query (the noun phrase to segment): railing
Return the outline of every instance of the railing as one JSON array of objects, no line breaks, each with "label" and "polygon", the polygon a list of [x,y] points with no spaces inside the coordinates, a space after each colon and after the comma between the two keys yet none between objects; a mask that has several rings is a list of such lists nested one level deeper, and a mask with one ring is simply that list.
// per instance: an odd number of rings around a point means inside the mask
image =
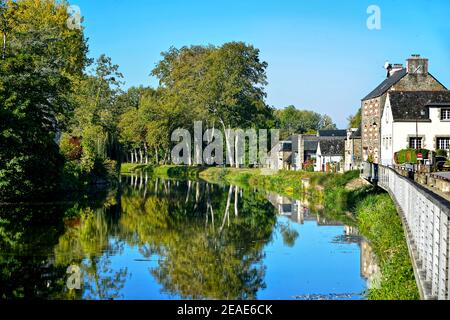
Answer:
[{"label": "railing", "polygon": [[422,298],[429,300],[433,299],[450,300],[450,256],[449,251],[450,245],[449,241],[450,229],[450,202],[426,189],[409,179],[400,175],[391,168],[367,163],[364,166],[362,177],[377,184],[391,195],[399,210],[407,237],[408,246],[413,262],[416,278]]}]

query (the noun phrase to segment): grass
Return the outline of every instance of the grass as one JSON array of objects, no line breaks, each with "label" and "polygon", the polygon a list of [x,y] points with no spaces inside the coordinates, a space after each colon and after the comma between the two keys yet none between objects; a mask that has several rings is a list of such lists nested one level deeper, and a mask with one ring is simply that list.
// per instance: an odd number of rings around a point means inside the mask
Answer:
[{"label": "grass", "polygon": [[193,167],[170,165],[156,166],[152,165],[138,164],[132,164],[126,163],[122,164],[121,171],[122,174],[129,174],[142,172],[165,178],[182,179],[198,179],[199,173],[205,169],[201,167]]},{"label": "grass", "polygon": [[381,282],[378,288],[371,289],[369,292],[369,299],[374,300],[416,300],[420,298],[415,279],[407,246],[401,220],[397,212],[395,205],[388,194],[384,193],[382,194],[371,194],[357,204],[356,211],[356,215],[360,232],[364,235],[371,241],[372,247],[377,256],[381,270]]}]

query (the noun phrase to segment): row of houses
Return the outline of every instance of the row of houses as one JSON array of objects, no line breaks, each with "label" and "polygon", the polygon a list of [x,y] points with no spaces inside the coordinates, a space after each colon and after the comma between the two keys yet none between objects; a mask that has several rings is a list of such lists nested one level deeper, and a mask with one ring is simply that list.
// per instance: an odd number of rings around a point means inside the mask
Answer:
[{"label": "row of houses", "polygon": [[401,64],[386,64],[387,77],[372,91],[361,100],[361,127],[347,130],[333,130],[319,131],[317,135],[294,135],[279,143],[272,151],[268,164],[271,169],[304,170],[313,167],[314,171],[346,171],[360,168],[363,161],[370,161],[378,164],[393,165],[395,153],[405,148],[437,150],[450,150],[450,91],[429,72],[429,60],[418,55],[412,55],[406,62],[406,67]]},{"label": "row of houses", "polygon": [[358,167],[362,160],[361,143],[361,132],[358,128],[348,130],[326,130],[320,131],[315,135],[307,135],[303,134],[293,135],[284,141],[279,142],[272,151],[268,160],[268,167],[273,170],[298,170],[331,171],[338,171],[351,170]]}]

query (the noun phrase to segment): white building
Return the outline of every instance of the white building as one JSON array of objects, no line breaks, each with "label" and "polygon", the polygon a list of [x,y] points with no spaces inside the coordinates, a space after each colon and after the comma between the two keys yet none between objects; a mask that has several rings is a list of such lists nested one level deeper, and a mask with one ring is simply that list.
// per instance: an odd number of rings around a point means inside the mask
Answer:
[{"label": "white building", "polygon": [[450,146],[450,91],[393,91],[388,93],[381,121],[381,157],[383,165],[394,165],[394,154],[402,149],[411,148],[422,148],[432,150],[442,149],[449,150]]},{"label": "white building", "polygon": [[332,168],[336,171],[342,171],[343,169],[344,158],[345,144],[345,140],[337,138],[330,138],[328,139],[321,139],[318,144],[315,168],[315,172],[326,172],[328,167]]}]

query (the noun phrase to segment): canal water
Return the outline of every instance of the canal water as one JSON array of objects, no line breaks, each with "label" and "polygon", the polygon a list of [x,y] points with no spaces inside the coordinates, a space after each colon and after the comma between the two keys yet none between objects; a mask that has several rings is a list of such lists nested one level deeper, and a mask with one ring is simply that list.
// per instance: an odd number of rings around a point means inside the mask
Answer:
[{"label": "canal water", "polygon": [[196,181],[154,180],[123,176],[121,191],[99,196],[98,200],[83,199],[75,203],[0,208],[0,299],[163,299],[249,299],[350,300],[365,299],[365,292],[377,273],[376,260],[367,242],[360,236],[355,228],[327,219],[324,214],[309,209],[307,203],[256,190]]}]

